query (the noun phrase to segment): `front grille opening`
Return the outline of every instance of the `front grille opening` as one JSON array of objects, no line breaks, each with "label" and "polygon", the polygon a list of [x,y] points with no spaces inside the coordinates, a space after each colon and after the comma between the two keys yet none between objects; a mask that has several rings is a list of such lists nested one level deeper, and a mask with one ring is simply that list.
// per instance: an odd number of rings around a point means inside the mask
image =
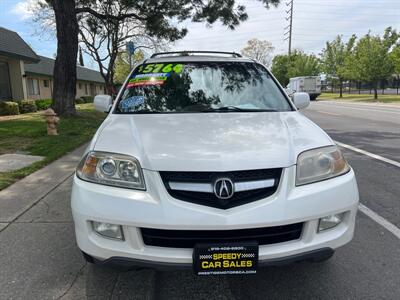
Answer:
[{"label": "front grille opening", "polygon": [[[252,202],[257,201],[270,196],[274,194],[278,188],[282,172],[282,168],[278,168],[274,169],[264,169],[226,172],[172,172],[164,171],[160,172],[161,177],[168,192],[173,198],[192,203],[223,209],[227,209],[246,204]],[[215,193],[208,193],[192,191],[174,190],[170,188],[168,182],[202,183],[213,183],[216,179],[223,177],[229,178],[234,182],[253,181],[271,179],[275,180],[275,186],[253,190],[237,192],[229,199],[220,199],[213,194]]]},{"label": "front grille opening", "polygon": [[145,245],[151,246],[175,248],[193,248],[196,243],[215,243],[238,242],[242,242],[257,241],[259,245],[267,245],[291,241],[300,239],[303,226],[303,223],[296,223],[288,225],[269,227],[248,229],[230,230],[169,230],[159,229],[141,228],[142,237]]}]

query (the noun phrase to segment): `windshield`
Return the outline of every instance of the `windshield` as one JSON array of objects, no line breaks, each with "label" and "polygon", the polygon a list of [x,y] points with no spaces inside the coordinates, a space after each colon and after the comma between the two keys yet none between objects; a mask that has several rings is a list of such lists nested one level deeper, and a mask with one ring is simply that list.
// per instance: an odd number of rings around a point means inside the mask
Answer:
[{"label": "windshield", "polygon": [[253,112],[266,111],[291,111],[292,109],[285,97],[264,67],[256,63],[238,62],[191,62],[189,63],[169,63],[145,64],[138,67],[131,76],[116,106],[116,113],[182,113],[205,112],[234,112],[249,111]]}]

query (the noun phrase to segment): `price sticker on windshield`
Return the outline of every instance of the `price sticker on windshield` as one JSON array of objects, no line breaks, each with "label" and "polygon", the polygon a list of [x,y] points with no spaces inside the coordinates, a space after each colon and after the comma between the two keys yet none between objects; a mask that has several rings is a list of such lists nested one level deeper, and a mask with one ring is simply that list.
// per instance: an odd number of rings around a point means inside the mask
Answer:
[{"label": "price sticker on windshield", "polygon": [[167,80],[173,73],[178,74],[182,73],[183,65],[181,64],[149,64],[145,65],[141,65],[136,72],[132,75],[128,83],[128,88],[138,86],[163,85]]},{"label": "price sticker on windshield", "polygon": [[183,68],[183,64],[165,64],[159,63],[161,64],[152,64],[142,65],[138,68],[138,72],[136,72],[140,74],[157,73],[169,73],[173,72],[178,74],[182,72]]}]

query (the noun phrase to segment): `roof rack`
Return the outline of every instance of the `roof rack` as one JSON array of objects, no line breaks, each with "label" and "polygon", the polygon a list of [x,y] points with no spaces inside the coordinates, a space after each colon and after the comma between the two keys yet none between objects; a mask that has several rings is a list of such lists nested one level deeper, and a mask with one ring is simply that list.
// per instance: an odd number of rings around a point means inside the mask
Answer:
[{"label": "roof rack", "polygon": [[243,56],[242,55],[238,53],[234,52],[213,51],[212,51],[174,51],[170,52],[161,52],[152,54],[151,58],[153,58],[163,56],[169,56],[173,55],[180,56],[189,56],[195,54],[217,54],[230,55],[230,56],[239,58]]}]

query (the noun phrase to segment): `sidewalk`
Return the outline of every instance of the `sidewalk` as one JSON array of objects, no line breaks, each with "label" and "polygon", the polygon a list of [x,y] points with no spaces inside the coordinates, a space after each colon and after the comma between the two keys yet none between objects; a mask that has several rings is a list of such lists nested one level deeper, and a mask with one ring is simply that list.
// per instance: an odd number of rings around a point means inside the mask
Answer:
[{"label": "sidewalk", "polygon": [[156,272],[149,270],[136,271],[121,273],[109,269],[96,267],[85,262],[76,244],[70,202],[73,174],[86,145],[79,148],[0,192],[0,299],[137,299],[154,299]]},{"label": "sidewalk", "polygon": [[16,219],[22,214],[34,205],[69,178],[73,173],[87,145],[85,144],[59,159],[8,187],[0,192],[0,231],[6,227],[11,222]]}]

